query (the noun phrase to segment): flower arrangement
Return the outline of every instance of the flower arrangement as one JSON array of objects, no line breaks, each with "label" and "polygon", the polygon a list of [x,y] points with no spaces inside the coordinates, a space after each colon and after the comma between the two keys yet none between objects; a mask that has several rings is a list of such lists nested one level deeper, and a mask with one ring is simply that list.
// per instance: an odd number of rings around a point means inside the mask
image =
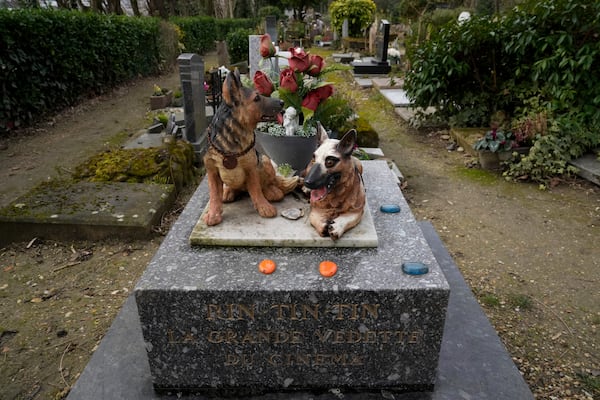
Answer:
[{"label": "flower arrangement", "polygon": [[387,55],[390,62],[394,64],[398,64],[400,61],[400,59],[401,55],[399,50],[395,48],[391,47],[387,49]]},{"label": "flower arrangement", "polygon": [[493,153],[498,152],[507,152],[514,148],[517,144],[511,131],[505,131],[495,128],[486,132],[484,136],[475,142],[473,146],[474,150],[487,150]]},{"label": "flower arrangement", "polygon": [[161,96],[167,94],[169,90],[167,89],[162,88],[156,84],[154,84],[153,89],[153,96]]},{"label": "flower arrangement", "polygon": [[[284,109],[294,108],[299,123],[303,128],[305,136],[307,131],[316,133],[316,122],[313,118],[320,108],[334,92],[333,85],[323,81],[322,76],[325,71],[325,62],[321,56],[307,53],[302,48],[290,48],[289,67],[282,68],[279,74],[273,72],[273,67],[265,72],[260,70],[256,72],[253,78],[254,87],[263,95],[280,99],[284,101]],[[272,61],[272,57],[277,55],[269,34],[261,35],[260,44],[260,53],[264,60]],[[277,134],[273,131],[285,132],[284,128],[273,128],[270,133]],[[301,128],[296,134],[303,135]],[[283,124],[282,118],[279,123]]]}]

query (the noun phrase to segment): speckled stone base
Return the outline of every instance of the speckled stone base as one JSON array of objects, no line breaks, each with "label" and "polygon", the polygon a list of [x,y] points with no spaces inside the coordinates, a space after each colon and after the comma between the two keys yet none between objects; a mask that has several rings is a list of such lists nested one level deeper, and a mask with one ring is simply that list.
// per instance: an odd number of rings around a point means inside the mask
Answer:
[{"label": "speckled stone base", "polygon": [[[368,203],[379,241],[377,248],[291,248],[191,247],[188,241],[190,233],[208,199],[207,186],[204,181],[186,208],[193,207],[198,211],[183,213],[190,223],[177,222],[134,290],[154,386],[158,390],[184,390],[217,394],[238,394],[286,390],[344,388],[367,389],[431,390],[434,386],[449,294],[449,286],[385,161],[363,162]],[[430,272],[419,276],[409,276],[402,272],[401,264],[407,260],[426,263]],[[319,274],[318,264],[325,259],[336,262],[339,269],[333,278],[324,278]],[[273,259],[279,266],[273,275],[264,275],[257,271],[257,264],[264,258]],[[379,210],[380,204],[398,203],[402,212],[387,215]]]}]

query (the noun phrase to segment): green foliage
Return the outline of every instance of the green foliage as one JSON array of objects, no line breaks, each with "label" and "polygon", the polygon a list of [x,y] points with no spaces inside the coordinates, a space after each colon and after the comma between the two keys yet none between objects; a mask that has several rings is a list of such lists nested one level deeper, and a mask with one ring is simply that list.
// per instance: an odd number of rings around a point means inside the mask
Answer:
[{"label": "green foliage", "polygon": [[362,117],[358,117],[355,121],[355,128],[357,132],[357,142],[358,146],[363,147],[373,147],[375,148],[379,146],[379,139],[378,134],[371,125],[368,120]]},{"label": "green foliage", "polygon": [[274,6],[264,6],[266,7],[261,7],[258,11],[258,17],[262,19],[263,19],[267,16],[273,15],[274,16],[279,20],[283,18],[284,14],[282,10],[278,7]]},{"label": "green foliage", "polygon": [[200,16],[198,17],[176,17],[170,18],[170,21],[180,27],[183,32],[183,42],[185,52],[204,54],[208,51],[215,49],[215,42],[218,38],[218,33],[216,20],[214,18],[205,16]]},{"label": "green foliage", "polygon": [[524,310],[528,310],[533,308],[533,303],[532,299],[528,295],[522,294],[510,294],[508,299],[511,306],[515,307],[516,308]]},{"label": "green foliage", "polygon": [[482,150],[487,150],[491,152],[503,152],[510,151],[513,147],[514,141],[514,137],[511,131],[495,130],[490,130],[485,133],[484,137],[477,140],[473,146],[474,149],[479,151]]},{"label": "green foliage", "polygon": [[139,75],[148,75],[158,72],[160,64],[158,40],[160,29],[159,20],[155,18],[137,18],[72,11],[39,9],[21,10],[0,10],[0,86],[3,96],[0,106],[0,133],[21,125],[31,123],[50,113],[55,112],[78,101],[84,95],[102,93],[107,89]]},{"label": "green foliage", "polygon": [[236,18],[234,19],[216,19],[217,31],[218,32],[216,40],[226,40],[228,34],[241,29],[245,29],[252,32],[248,34],[255,34],[255,30],[257,25],[259,24],[259,20],[251,18]]},{"label": "green foliage", "polygon": [[539,134],[531,154],[520,159],[519,166],[510,170],[509,176],[525,176],[537,180],[544,180],[553,175],[572,171],[566,163],[571,159],[600,144],[600,134],[596,129],[600,124],[600,95],[594,82],[600,82],[600,69],[596,67],[600,61],[600,25],[598,21],[600,2],[584,2],[576,0],[550,0],[542,2],[528,0],[502,17],[475,16],[461,25],[453,21],[431,33],[431,40],[418,46],[413,43],[407,51],[413,67],[407,74],[405,84],[408,94],[419,107],[435,106],[440,114],[455,123],[486,126],[492,113],[501,110],[516,120],[526,119],[535,113],[529,108],[532,99],[549,115],[553,116],[547,123],[555,128],[549,131],[548,137]]},{"label": "green foliage", "polygon": [[174,66],[180,53],[178,33],[174,24],[161,20],[159,24],[160,33],[158,37],[158,51],[160,62],[159,67],[161,71],[168,70]]},{"label": "green foliage", "polygon": [[485,293],[481,298],[481,303],[489,307],[497,307],[501,304],[500,300],[495,294],[491,293]]},{"label": "green foliage", "polygon": [[322,123],[325,128],[336,132],[343,133],[349,128],[348,121],[354,112],[352,107],[347,99],[337,92],[336,92],[320,105],[315,113],[314,118]]},{"label": "green foliage", "polygon": [[331,22],[333,27],[340,33],[344,19],[348,19],[349,35],[352,37],[363,37],[365,29],[366,29],[370,26],[374,19],[376,8],[376,4],[371,0],[334,0],[329,6],[329,12],[331,16]]},{"label": "green foliage", "polygon": [[233,64],[243,61],[247,61],[248,59],[249,37],[247,37],[255,32],[253,30],[245,29],[238,29],[227,34],[226,39],[227,47],[230,58],[230,62]]},{"label": "green foliage", "polygon": [[229,33],[239,29],[253,29],[257,24],[257,20],[253,19],[216,19],[212,17],[204,16],[197,16],[193,17],[174,17],[169,20],[180,27],[183,33],[183,44],[186,52],[190,52],[200,54],[204,54],[211,50],[215,50],[215,41],[225,40]]}]

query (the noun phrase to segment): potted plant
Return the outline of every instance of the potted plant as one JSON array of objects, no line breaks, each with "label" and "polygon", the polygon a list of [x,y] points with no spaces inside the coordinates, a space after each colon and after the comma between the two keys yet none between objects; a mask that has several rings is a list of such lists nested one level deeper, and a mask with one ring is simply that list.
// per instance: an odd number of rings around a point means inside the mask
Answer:
[{"label": "potted plant", "polygon": [[479,159],[482,168],[487,169],[499,169],[501,161],[508,161],[512,156],[512,150],[516,144],[513,133],[510,131],[505,131],[497,128],[493,128],[486,132],[484,136],[476,141],[472,148],[478,151]]},{"label": "potted plant", "polygon": [[[266,154],[277,163],[287,163],[297,170],[303,170],[310,160],[317,144],[316,131],[317,119],[320,109],[334,93],[333,84],[323,81],[322,76],[325,71],[325,63],[321,56],[308,54],[303,49],[291,47],[289,51],[291,56],[288,61],[289,65],[283,68],[278,74],[272,66],[256,72],[253,78],[253,85],[262,95],[281,99],[284,103],[285,118],[283,114],[277,123],[259,123],[256,132],[256,144]],[[260,50],[261,57],[270,61],[276,56],[274,46],[269,35],[265,34],[261,37]],[[288,155],[293,155],[295,160],[288,159]]]},{"label": "potted plant", "polygon": [[155,84],[153,93],[150,99],[150,104],[151,110],[166,108],[171,104],[172,100],[172,91],[165,88],[161,88],[161,87]]}]

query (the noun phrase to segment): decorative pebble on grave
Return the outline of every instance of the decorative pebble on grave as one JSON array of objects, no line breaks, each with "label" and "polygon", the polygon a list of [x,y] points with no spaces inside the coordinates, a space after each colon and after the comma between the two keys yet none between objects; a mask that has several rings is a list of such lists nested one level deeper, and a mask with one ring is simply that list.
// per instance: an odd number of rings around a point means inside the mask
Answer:
[{"label": "decorative pebble on grave", "polygon": [[400,206],[396,204],[384,204],[380,206],[380,210],[385,213],[396,213],[400,212]]},{"label": "decorative pebble on grave", "polygon": [[403,272],[409,275],[421,275],[425,274],[429,272],[429,267],[424,264],[420,262],[405,262],[402,264],[402,268]]}]

